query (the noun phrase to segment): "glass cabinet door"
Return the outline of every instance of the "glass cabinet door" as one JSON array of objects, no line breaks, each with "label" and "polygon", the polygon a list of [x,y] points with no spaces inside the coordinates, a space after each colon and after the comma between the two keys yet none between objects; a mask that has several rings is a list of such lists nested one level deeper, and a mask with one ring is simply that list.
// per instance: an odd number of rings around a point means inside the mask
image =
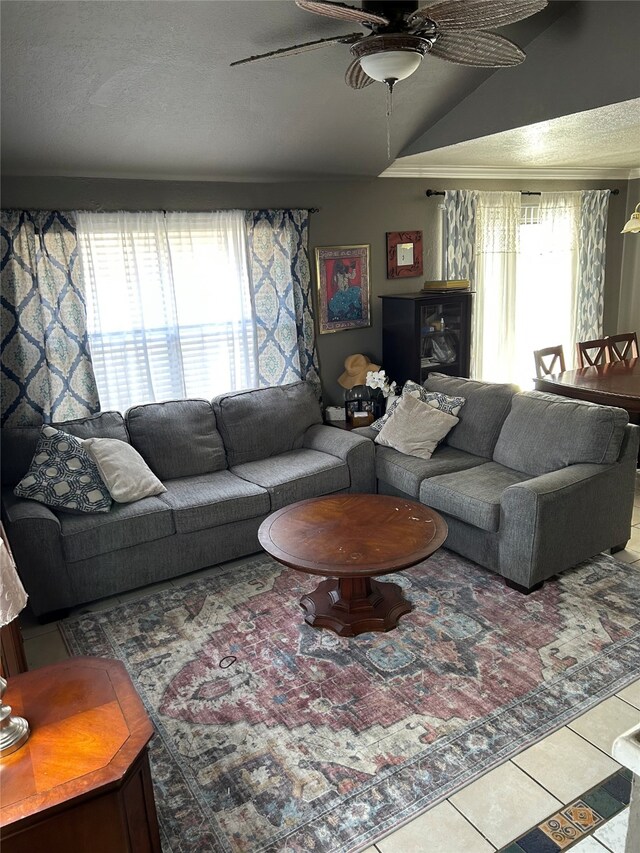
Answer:
[{"label": "glass cabinet door", "polygon": [[443,300],[439,302],[431,302],[420,307],[420,356],[421,378],[425,378],[429,372],[436,371],[445,368],[447,372],[458,376],[461,372],[461,352],[462,306],[460,301]]},{"label": "glass cabinet door", "polygon": [[393,295],[382,295],[383,305],[382,341],[383,357],[382,361],[387,374],[401,385],[409,379],[422,384],[433,371],[451,376],[468,377],[470,368],[470,330],[473,292],[466,289],[447,292],[441,291],[425,294],[421,292]]}]

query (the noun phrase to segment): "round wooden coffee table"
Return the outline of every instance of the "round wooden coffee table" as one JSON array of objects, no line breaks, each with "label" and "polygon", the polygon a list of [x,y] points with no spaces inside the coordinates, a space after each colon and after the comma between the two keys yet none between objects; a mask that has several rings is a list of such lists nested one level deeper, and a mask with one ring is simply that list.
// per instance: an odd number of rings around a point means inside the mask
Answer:
[{"label": "round wooden coffee table", "polygon": [[342,636],[351,636],[370,631],[388,631],[396,627],[399,617],[411,611],[413,605],[405,599],[399,586],[394,583],[374,581],[373,577],[413,566],[433,554],[444,542],[448,532],[446,523],[437,512],[417,502],[384,495],[340,494],[305,500],[280,509],[268,517],[259,528],[258,537],[263,549],[282,564],[302,572],[328,577],[313,592],[303,597],[300,603],[306,614],[305,619],[310,625],[329,628]]}]

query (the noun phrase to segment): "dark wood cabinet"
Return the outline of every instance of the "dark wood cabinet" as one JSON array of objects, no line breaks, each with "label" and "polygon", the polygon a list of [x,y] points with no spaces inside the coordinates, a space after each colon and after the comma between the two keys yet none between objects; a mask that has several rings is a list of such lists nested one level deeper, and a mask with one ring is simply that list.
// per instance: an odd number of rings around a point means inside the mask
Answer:
[{"label": "dark wood cabinet", "polygon": [[382,358],[386,374],[400,385],[409,379],[422,384],[430,372],[440,372],[454,376],[469,377],[470,363],[471,303],[473,293],[468,291],[436,291],[383,296],[383,335]]}]

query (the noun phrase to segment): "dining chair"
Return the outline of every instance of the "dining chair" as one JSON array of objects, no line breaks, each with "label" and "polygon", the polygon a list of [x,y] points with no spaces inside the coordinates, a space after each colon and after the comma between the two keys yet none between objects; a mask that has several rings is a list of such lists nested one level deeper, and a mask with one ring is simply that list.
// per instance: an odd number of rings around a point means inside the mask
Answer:
[{"label": "dining chair", "polygon": [[601,364],[610,362],[611,358],[610,356],[609,343],[607,338],[578,342],[576,345],[577,351],[578,367],[581,368],[588,366],[595,366]]},{"label": "dining chair", "polygon": [[565,371],[565,363],[562,344],[534,351],[534,355],[536,374],[536,378],[541,379],[548,375],[560,373]]},{"label": "dining chair", "polygon": [[608,336],[606,340],[608,344],[610,356],[610,361],[622,361],[637,358],[639,353],[638,346],[637,334],[634,332]]}]

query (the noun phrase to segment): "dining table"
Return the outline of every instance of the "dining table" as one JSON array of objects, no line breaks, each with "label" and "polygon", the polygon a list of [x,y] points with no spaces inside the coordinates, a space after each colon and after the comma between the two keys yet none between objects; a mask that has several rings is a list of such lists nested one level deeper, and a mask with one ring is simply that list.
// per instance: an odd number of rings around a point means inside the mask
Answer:
[{"label": "dining table", "polygon": [[622,408],[629,413],[630,421],[636,423],[640,422],[640,358],[613,362],[564,371],[560,373],[535,379],[535,390]]}]

